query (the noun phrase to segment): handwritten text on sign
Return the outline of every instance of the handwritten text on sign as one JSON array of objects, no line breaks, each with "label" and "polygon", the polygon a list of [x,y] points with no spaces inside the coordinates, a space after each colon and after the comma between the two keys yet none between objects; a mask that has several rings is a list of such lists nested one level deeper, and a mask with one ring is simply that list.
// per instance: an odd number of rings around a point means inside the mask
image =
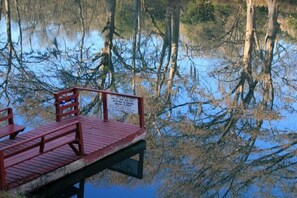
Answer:
[{"label": "handwritten text on sign", "polygon": [[108,94],[107,97],[108,110],[109,109],[116,110],[131,114],[138,114],[138,100],[137,98],[133,98],[122,96],[112,95]]}]

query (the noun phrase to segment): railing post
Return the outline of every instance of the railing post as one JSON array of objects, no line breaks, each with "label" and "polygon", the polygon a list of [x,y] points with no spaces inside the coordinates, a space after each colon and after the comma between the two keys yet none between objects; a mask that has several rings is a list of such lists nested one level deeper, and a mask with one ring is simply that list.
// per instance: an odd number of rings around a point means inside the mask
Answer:
[{"label": "railing post", "polygon": [[84,153],[84,147],[83,138],[82,129],[81,122],[77,122],[76,125],[76,138],[80,139],[77,141],[79,141],[78,146],[79,144],[79,151],[82,156]]},{"label": "railing post", "polygon": [[43,153],[44,151],[45,143],[45,139],[43,135],[41,138],[40,146],[39,153]]},{"label": "railing post", "polygon": [[10,124],[14,124],[13,115],[13,110],[10,106],[8,109],[7,107],[7,114],[11,116],[10,117],[8,120],[9,125]]},{"label": "railing post", "polygon": [[0,190],[4,190],[6,186],[6,176],[4,162],[4,158],[3,151],[0,151]]},{"label": "railing post", "polygon": [[138,98],[138,106],[139,120],[139,124],[141,128],[144,128],[144,102],[142,97],[140,98]]},{"label": "railing post", "polygon": [[103,92],[102,93],[103,110],[103,117],[105,122],[109,121],[108,120],[108,115],[107,100],[107,93]]},{"label": "railing post", "polygon": [[[74,110],[76,110],[77,113],[75,113],[75,116],[79,116],[79,109],[77,105],[76,107],[75,105]],[[73,88],[74,95],[78,94],[79,92],[77,88]],[[75,97],[75,103],[79,102],[78,101],[78,97]]]},{"label": "railing post", "polygon": [[60,105],[58,101],[59,101],[59,95],[55,93],[54,95],[55,101],[56,115],[56,121],[59,122],[61,121],[61,118],[60,113],[61,113],[60,109]]}]

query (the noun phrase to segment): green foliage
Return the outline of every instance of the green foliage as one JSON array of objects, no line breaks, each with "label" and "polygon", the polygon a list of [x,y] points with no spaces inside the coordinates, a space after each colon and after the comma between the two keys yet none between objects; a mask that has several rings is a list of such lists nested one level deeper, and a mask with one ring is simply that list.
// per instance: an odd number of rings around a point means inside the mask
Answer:
[{"label": "green foliage", "polygon": [[287,20],[288,26],[291,28],[296,30],[297,32],[297,15],[290,15]]},{"label": "green foliage", "polygon": [[284,31],[289,35],[288,39],[294,39],[294,41],[297,37],[297,14],[292,14],[288,16],[283,23],[283,31]]},{"label": "green foliage", "polygon": [[159,0],[161,1],[157,1],[153,3],[150,2],[148,6],[148,8],[153,17],[156,21],[164,21],[166,13],[166,8],[167,4],[165,0]]},{"label": "green foliage", "polygon": [[0,198],[26,198],[26,197],[22,195],[18,195],[3,191],[0,190]]},{"label": "green foliage", "polygon": [[116,27],[118,28],[118,32],[123,36],[125,36],[131,34],[133,31],[134,13],[133,8],[128,6],[130,6],[132,5],[124,4],[122,8],[118,9],[117,8],[116,17]]},{"label": "green foliage", "polygon": [[210,2],[206,0],[193,0],[187,5],[186,11],[183,16],[182,14],[181,20],[182,22],[188,24],[196,24],[200,22],[207,22],[214,21],[215,19],[215,14],[214,16],[215,9],[214,5]]},{"label": "green foliage", "polygon": [[229,5],[216,5],[214,6],[215,12],[217,12],[223,16],[226,17],[231,16],[233,12],[234,7],[233,7]]},{"label": "green foliage", "polygon": [[[116,13],[116,25],[117,31],[121,36],[125,37],[129,37],[133,33],[135,18],[134,8],[132,3],[127,2],[125,2],[117,6]],[[146,4],[148,11],[150,14],[154,19],[158,25],[158,26],[163,27],[164,25],[166,10],[167,1],[163,0],[158,1],[154,2],[148,1],[150,2]],[[142,18],[146,18],[147,14],[142,11],[140,12]]]},{"label": "green foliage", "polygon": [[257,11],[262,14],[265,15],[269,14],[268,13],[268,7],[262,6],[261,7],[257,7]]}]

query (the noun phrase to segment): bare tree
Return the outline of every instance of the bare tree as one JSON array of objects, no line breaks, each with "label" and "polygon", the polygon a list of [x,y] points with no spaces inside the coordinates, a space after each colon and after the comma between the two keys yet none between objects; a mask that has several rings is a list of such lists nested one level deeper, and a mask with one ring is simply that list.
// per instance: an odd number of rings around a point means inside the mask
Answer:
[{"label": "bare tree", "polygon": [[84,46],[86,31],[85,27],[84,14],[83,9],[82,2],[81,0],[77,0],[79,1],[75,1],[78,3],[79,13],[80,24],[81,28],[82,36],[80,46],[80,51],[79,62],[78,75],[79,76],[81,75],[81,71],[83,66],[83,58],[84,50]]},{"label": "bare tree", "polygon": [[[167,3],[166,7],[165,24],[165,34],[159,34],[162,36],[163,40],[162,51],[161,49],[159,64],[157,70],[156,89],[156,95],[159,96],[160,96],[160,92],[162,88],[164,82],[166,78],[166,76],[170,62],[171,56],[171,45],[172,25],[172,9],[171,4],[168,0]],[[164,64],[163,66],[166,53],[167,51],[167,57],[166,62],[164,67]]]},{"label": "bare tree", "polygon": [[171,56],[172,54],[171,62],[171,66],[169,72],[168,80],[166,89],[167,91],[166,95],[167,97],[167,101],[169,101],[171,97],[171,94],[173,83],[174,78],[178,68],[177,67],[178,48],[179,42],[179,35],[180,15],[180,0],[176,0],[172,2],[173,12],[172,22],[173,20],[172,27],[172,35],[171,52],[172,50]]},{"label": "bare tree", "polygon": [[264,48],[265,53],[263,65],[262,69],[264,84],[264,99],[266,104],[265,107],[270,102],[271,102],[270,106],[271,110],[273,108],[274,92],[273,83],[271,74],[272,68],[273,55],[274,51],[275,41],[277,33],[277,19],[278,15],[277,6],[278,8],[277,0],[266,0],[266,1],[268,5],[268,21],[265,39],[264,43],[265,49]]},{"label": "bare tree", "polygon": [[114,34],[118,35],[118,34],[115,30],[115,16],[116,0],[106,0],[106,24],[102,31],[101,32],[103,35],[105,42],[104,40],[104,45],[100,53],[94,58],[93,57],[93,61],[98,60],[96,59],[101,58],[100,62],[96,68],[94,69],[96,70],[100,69],[99,70],[101,73],[100,78],[101,76],[100,82],[101,80],[100,87],[102,88],[106,88],[105,85],[108,73],[109,75],[110,73],[110,82],[109,86],[112,86],[114,82],[114,67],[112,62],[112,58],[113,40]]},{"label": "bare tree", "polygon": [[136,37],[140,37],[140,2],[141,4],[140,0],[134,0],[134,27],[133,38],[132,61],[132,84],[133,94],[137,93],[136,92],[136,84],[135,80],[136,76],[136,64],[137,48],[137,42],[139,46],[139,43]]},{"label": "bare tree", "polygon": [[12,70],[12,66],[13,50],[12,32],[11,25],[11,17],[10,2],[9,0],[5,0],[4,3],[6,23],[7,42],[8,51],[7,62],[7,69],[5,78],[0,86],[0,87],[4,89],[1,91],[0,96],[1,96],[4,92],[8,99],[7,89],[8,87],[8,82],[10,74]]},{"label": "bare tree", "polygon": [[0,21],[2,18],[2,10],[3,4],[3,0],[1,0],[0,3]]}]

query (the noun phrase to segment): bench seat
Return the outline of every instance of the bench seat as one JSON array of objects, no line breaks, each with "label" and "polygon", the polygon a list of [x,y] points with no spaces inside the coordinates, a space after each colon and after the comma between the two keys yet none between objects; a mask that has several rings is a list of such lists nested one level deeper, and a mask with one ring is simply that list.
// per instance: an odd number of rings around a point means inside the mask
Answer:
[{"label": "bench seat", "polygon": [[10,135],[10,139],[14,139],[17,135],[18,133],[23,131],[26,128],[23,126],[13,124],[9,124],[0,128],[0,138],[2,138],[6,136]]}]

